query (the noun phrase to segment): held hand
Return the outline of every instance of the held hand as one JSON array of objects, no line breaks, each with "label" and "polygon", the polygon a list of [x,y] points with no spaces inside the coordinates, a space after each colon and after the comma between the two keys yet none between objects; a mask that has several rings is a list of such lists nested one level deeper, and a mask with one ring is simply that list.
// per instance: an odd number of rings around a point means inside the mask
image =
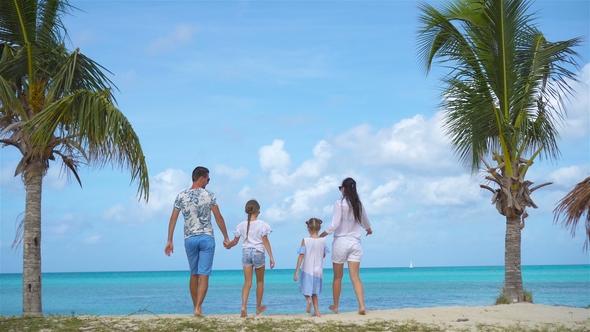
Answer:
[{"label": "held hand", "polygon": [[229,250],[230,248],[231,250],[230,241],[228,239],[224,239],[223,244],[224,247]]},{"label": "held hand", "polygon": [[273,258],[270,258],[270,268],[273,269],[275,265],[275,262]]},{"label": "held hand", "polygon": [[165,247],[165,249],[164,251],[167,256],[170,256],[174,249],[174,246],[172,242],[168,242]]},{"label": "held hand", "polygon": [[366,236],[371,235],[373,232],[371,228],[367,229],[366,230]]}]

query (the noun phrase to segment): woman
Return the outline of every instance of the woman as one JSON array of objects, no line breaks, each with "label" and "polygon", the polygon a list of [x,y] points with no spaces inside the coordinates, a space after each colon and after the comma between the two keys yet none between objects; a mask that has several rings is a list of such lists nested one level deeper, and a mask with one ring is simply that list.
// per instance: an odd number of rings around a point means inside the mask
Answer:
[{"label": "woman", "polygon": [[363,287],[359,274],[360,264],[363,252],[361,245],[361,238],[362,228],[366,229],[366,235],[372,234],[371,225],[357,193],[356,184],[355,180],[351,178],[346,178],[339,187],[343,197],[335,202],[333,216],[330,226],[319,236],[324,237],[329,234],[334,233],[334,239],[332,247],[332,257],[334,278],[333,283],[333,299],[334,303],[328,307],[335,313],[338,313],[338,308],[341,291],[344,263],[347,262],[350,276],[358,302],[359,309],[358,313],[364,316],[365,312]]}]

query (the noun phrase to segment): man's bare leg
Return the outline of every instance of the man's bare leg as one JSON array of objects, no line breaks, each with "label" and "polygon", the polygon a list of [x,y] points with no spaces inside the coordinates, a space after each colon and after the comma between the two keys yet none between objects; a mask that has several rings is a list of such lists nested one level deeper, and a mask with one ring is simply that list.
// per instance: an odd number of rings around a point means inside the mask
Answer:
[{"label": "man's bare leg", "polygon": [[198,299],[198,297],[199,275],[190,275],[189,288],[194,308],[194,312],[195,316],[201,316],[201,315],[200,311],[197,311]]},{"label": "man's bare leg", "polygon": [[201,275],[197,275],[198,277],[197,298],[194,316],[203,316],[202,311],[202,304],[208,290],[208,284],[209,276]]}]

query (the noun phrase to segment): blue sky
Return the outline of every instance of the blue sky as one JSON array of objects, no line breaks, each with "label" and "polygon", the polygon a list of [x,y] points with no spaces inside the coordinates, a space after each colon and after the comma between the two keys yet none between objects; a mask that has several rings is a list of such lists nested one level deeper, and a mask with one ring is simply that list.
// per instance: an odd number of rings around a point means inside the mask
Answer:
[{"label": "blue sky", "polygon": [[[438,115],[440,69],[436,68],[427,77],[416,56],[417,1],[70,1],[80,10],[65,19],[71,41],[70,50],[76,47],[112,72],[118,105],[131,122],[142,143],[150,175],[150,202],[138,202],[128,174],[120,169],[82,169],[83,189],[59,174],[60,166],[53,164],[44,181],[42,233],[43,272],[188,270],[182,243],[181,219],[175,233],[176,252],[168,258],[164,254],[169,216],[176,193],[190,186],[190,173],[197,164],[211,169],[210,190],[216,194],[230,233],[243,218],[245,201],[255,197],[263,207],[260,217],[275,230],[269,237],[275,256],[276,268],[294,268],[300,239],[307,235],[304,221],[314,216],[324,220],[324,229],[330,221],[334,201],[339,198],[338,185],[349,175],[357,180],[360,195],[373,226],[374,234],[363,239],[364,267],[432,266],[503,265],[505,221],[490,203],[490,193],[479,188],[483,176],[471,174],[459,164],[441,130]],[[576,50],[582,55],[580,76],[586,85],[574,84],[579,98],[572,100],[559,144],[563,155],[557,162],[537,161],[527,176],[533,183],[555,182],[533,193],[538,209],[531,209],[522,236],[522,264],[527,265],[550,264],[588,264],[589,256],[582,251],[582,227],[574,239],[567,230],[553,224],[553,208],[567,191],[590,174],[589,103],[590,51],[587,39],[590,29],[590,4],[586,1],[536,1],[532,8],[538,11],[539,27],[552,42],[586,35],[586,42]],[[10,147],[0,149],[1,184],[0,273],[22,272],[22,249],[10,250],[19,216],[24,211],[25,193],[20,177],[12,177],[20,155]],[[224,250],[218,229],[214,269],[241,269],[239,248]]]}]

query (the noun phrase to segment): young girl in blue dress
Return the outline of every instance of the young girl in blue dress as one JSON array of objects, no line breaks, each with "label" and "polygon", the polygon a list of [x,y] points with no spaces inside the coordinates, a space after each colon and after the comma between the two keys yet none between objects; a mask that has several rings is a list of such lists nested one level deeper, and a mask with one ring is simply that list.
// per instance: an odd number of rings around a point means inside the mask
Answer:
[{"label": "young girl in blue dress", "polygon": [[266,306],[262,304],[264,289],[265,259],[265,251],[269,254],[270,268],[274,268],[275,264],[268,236],[272,231],[269,225],[258,218],[260,211],[260,204],[255,200],[250,200],[246,203],[245,210],[248,219],[237,225],[234,231],[234,239],[230,242],[226,248],[229,249],[236,245],[241,237],[243,238],[242,245],[242,262],[245,280],[242,292],[242,296],[241,317],[247,317],[247,302],[252,284],[253,274],[255,270],[256,278],[256,315],[260,314],[266,310]]},{"label": "young girl in blue dress", "polygon": [[[327,252],[329,251],[326,245],[326,239],[318,236],[322,221],[316,218],[311,218],[306,222],[310,237],[302,239],[301,246],[298,251],[299,254],[294,276],[294,281],[299,281],[299,288],[301,292],[307,300],[307,305],[306,312],[310,313],[312,304],[314,308],[314,316],[320,317],[318,294],[321,293],[323,282],[323,260]],[[301,272],[298,271],[303,263]]]}]

